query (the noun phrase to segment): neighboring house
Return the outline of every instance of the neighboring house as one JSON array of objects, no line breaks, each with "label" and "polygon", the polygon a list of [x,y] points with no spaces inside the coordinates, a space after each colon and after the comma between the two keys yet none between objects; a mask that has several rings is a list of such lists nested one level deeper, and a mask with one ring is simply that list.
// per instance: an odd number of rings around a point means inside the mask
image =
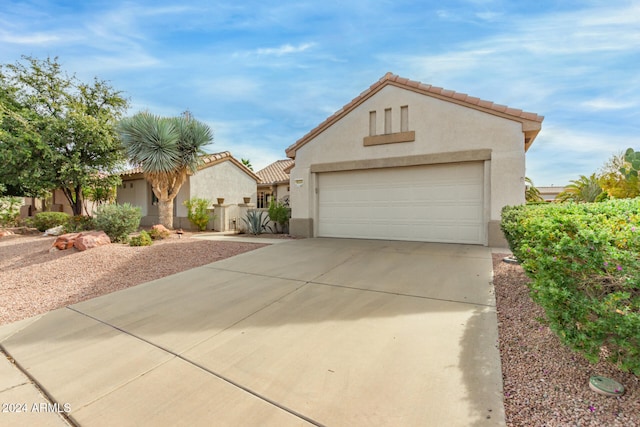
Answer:
[{"label": "neighboring house", "polygon": [[[23,197],[23,204],[20,214],[22,218],[33,216],[37,213],[45,211],[60,212],[64,212],[70,215],[73,215],[73,211],[69,202],[61,189],[58,189],[51,191],[50,196],[45,199],[29,197]],[[83,215],[94,215],[98,206],[95,202],[85,199],[83,201]]]},{"label": "neighboring house", "polygon": [[258,183],[257,200],[257,208],[268,208],[272,199],[285,202],[287,205],[289,201],[290,185],[289,172],[295,162],[289,158],[282,160],[278,160],[255,173],[262,181]]},{"label": "neighboring house", "polygon": [[[209,225],[219,231],[235,230],[240,222],[241,206],[249,204],[255,204],[259,177],[250,170],[228,152],[223,152],[204,156],[203,163],[195,174],[188,176],[174,201],[174,228],[190,229],[191,225],[187,218],[187,210],[183,202],[193,197],[208,198],[212,203],[216,217]],[[145,180],[140,167],[121,173],[122,183],[118,189],[117,196],[117,203],[128,203],[141,207],[143,215],[141,225],[150,226],[159,223],[158,201],[152,190],[150,183]],[[225,199],[219,204],[217,199]],[[243,200],[247,198],[248,204]]]},{"label": "neighboring house", "polygon": [[296,161],[291,173],[291,207],[290,234],[302,236],[384,239],[476,244],[494,246],[507,246],[499,226],[502,206],[524,204],[525,174],[525,155],[541,128],[542,116],[485,101],[463,94],[413,81],[388,73],[378,81],[287,149],[285,154]]},{"label": "neighboring house", "polygon": [[543,201],[551,202],[555,201],[555,200],[558,195],[559,194],[565,190],[565,187],[553,186],[549,186],[551,187],[537,187],[540,193],[540,196],[545,200]]}]

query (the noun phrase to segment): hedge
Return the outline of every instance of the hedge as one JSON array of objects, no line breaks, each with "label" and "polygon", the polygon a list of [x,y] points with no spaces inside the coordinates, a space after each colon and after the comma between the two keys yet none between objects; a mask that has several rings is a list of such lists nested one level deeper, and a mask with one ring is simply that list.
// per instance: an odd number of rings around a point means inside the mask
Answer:
[{"label": "hedge", "polygon": [[640,198],[594,203],[572,203],[505,207],[502,212],[502,229],[514,254],[531,280],[529,285],[533,300],[544,309],[546,320],[551,328],[566,345],[581,353],[590,361],[606,360],[625,370],[640,376]]}]

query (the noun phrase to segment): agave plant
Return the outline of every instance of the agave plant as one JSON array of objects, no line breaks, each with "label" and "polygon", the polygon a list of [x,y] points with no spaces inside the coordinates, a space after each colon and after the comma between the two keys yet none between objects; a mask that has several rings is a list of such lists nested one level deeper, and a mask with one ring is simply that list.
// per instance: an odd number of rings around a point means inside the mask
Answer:
[{"label": "agave plant", "polygon": [[248,233],[256,235],[262,234],[270,220],[268,215],[266,211],[250,210],[246,213],[246,218],[242,218],[248,228]]}]

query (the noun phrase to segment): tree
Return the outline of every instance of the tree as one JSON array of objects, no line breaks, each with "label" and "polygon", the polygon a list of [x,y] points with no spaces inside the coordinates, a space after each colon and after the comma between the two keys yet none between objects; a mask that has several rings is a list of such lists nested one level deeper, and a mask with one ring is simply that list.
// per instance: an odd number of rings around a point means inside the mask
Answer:
[{"label": "tree", "polygon": [[541,202],[545,200],[540,196],[540,192],[535,186],[533,182],[529,177],[525,177],[526,188],[525,189],[525,200],[528,202]]},{"label": "tree", "polygon": [[599,184],[595,173],[588,177],[582,174],[578,180],[572,180],[570,185],[566,186],[565,191],[561,192],[556,198],[556,200],[563,201],[588,202],[594,202],[602,192],[602,189]]},{"label": "tree", "polygon": [[609,159],[601,169],[598,181],[603,190],[609,197],[616,198],[633,198],[640,195],[640,186],[638,176],[632,174],[633,165],[625,159],[625,153],[620,152]]},{"label": "tree", "polygon": [[251,163],[249,159],[247,159],[241,158],[241,160],[242,164],[248,168],[249,170],[253,171],[253,168]]},{"label": "tree", "polygon": [[173,202],[186,178],[189,173],[196,173],[200,162],[200,156],[204,154],[203,147],[211,142],[213,138],[212,132],[208,126],[196,120],[186,117],[177,117],[169,118],[156,116],[146,112],[142,112],[121,121],[119,125],[119,131],[130,162],[141,168],[146,180],[150,182],[153,191],[159,202],[159,222],[167,228],[173,228]]},{"label": "tree", "polygon": [[127,107],[127,100],[107,83],[96,78],[89,84],[81,82],[74,76],[70,76],[63,72],[57,58],[42,60],[23,56],[23,62],[0,66],[0,158],[4,159],[0,166],[0,174],[4,185],[27,196],[42,197],[46,192],[60,188],[71,205],[74,215],[83,214],[83,189],[95,181],[113,174],[124,163],[124,154],[116,130],[116,124]]}]

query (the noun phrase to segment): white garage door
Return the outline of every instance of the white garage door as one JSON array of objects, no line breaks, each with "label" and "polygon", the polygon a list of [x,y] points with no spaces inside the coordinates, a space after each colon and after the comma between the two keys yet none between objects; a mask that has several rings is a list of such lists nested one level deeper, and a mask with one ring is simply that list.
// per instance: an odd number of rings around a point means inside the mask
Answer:
[{"label": "white garage door", "polygon": [[483,198],[483,184],[484,168],[482,162],[449,164],[322,173],[318,175],[319,201],[319,212],[318,235],[322,237],[338,237],[480,244],[484,243]]}]

